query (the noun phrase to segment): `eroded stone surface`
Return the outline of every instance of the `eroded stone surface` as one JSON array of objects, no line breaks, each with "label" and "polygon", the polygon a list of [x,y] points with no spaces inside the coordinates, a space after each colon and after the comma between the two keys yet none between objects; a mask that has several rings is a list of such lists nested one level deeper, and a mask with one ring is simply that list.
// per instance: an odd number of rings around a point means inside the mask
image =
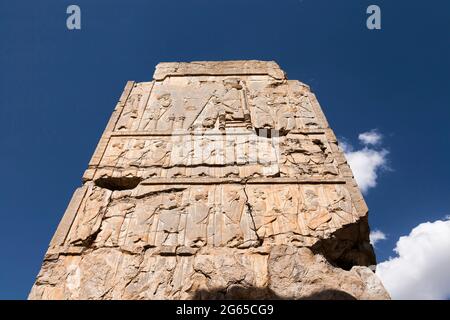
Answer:
[{"label": "eroded stone surface", "polygon": [[347,299],[385,299],[390,297],[368,266],[376,264],[368,235],[367,208],[344,157],[314,95],[307,86],[296,80],[289,80],[275,62],[253,61],[220,62],[162,63],[156,67],[153,81],[140,83],[128,82],[83,177],[83,185],[77,189],[51,242],[40,272],[30,294],[29,299],[208,299],[212,298]]}]

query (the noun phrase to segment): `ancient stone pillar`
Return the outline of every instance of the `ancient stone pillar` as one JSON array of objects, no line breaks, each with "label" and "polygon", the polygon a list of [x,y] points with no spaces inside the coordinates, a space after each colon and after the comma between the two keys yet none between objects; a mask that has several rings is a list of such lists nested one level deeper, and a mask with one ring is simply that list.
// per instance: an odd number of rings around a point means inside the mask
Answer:
[{"label": "ancient stone pillar", "polygon": [[225,61],[220,62],[159,63],[152,82],[128,82],[83,176],[83,185],[76,190],[51,242],[39,274],[30,294],[29,299],[197,299],[219,298],[350,299],[385,299],[390,297],[369,267],[375,264],[375,257],[369,241],[368,210],[351,172],[315,96],[306,85],[296,80],[289,80],[275,62],[255,61]]}]

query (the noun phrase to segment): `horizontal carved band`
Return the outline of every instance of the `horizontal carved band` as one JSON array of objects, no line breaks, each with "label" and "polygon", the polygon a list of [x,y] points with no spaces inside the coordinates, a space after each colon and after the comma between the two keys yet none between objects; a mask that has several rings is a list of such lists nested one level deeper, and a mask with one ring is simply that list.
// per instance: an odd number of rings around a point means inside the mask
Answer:
[{"label": "horizontal carved band", "polygon": [[[254,135],[254,130],[242,131],[227,131],[225,132],[208,130],[210,131],[192,131],[182,130],[178,131],[166,130],[155,130],[153,131],[122,131],[120,132],[116,131],[111,133],[111,137],[148,136],[182,136],[187,135],[210,136],[223,135],[224,133],[228,135]],[[302,130],[293,130],[288,133],[295,134],[325,134],[325,130],[317,129],[308,130],[306,129]]]},{"label": "horizontal carved band", "polygon": [[347,181],[340,179],[308,178],[250,178],[246,179],[236,178],[151,178],[141,182],[141,184],[146,185],[156,185],[165,184],[176,185],[180,184],[195,185],[222,184],[345,184]]}]

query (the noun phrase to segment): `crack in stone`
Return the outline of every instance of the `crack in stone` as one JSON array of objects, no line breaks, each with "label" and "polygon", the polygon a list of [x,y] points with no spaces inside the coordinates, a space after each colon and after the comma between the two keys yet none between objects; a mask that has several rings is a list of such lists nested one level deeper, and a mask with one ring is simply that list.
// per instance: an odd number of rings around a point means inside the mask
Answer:
[{"label": "crack in stone", "polygon": [[[251,219],[253,226],[253,228],[252,229],[257,239],[258,245],[258,246],[262,245],[263,241],[264,240],[260,238],[257,232],[256,224],[254,220],[253,214],[253,207],[249,201],[249,198],[246,189],[247,185],[246,184],[243,186],[243,190],[246,200],[245,205],[247,208],[246,213],[247,211]],[[250,241],[253,241],[251,240],[247,240],[249,241],[244,241],[243,244]],[[242,244],[240,245],[241,247],[242,245]]]}]

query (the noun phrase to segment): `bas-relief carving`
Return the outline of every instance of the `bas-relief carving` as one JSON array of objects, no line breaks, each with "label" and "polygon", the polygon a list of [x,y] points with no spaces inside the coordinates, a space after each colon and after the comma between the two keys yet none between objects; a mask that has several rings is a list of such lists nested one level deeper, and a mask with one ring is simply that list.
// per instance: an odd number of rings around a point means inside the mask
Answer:
[{"label": "bas-relief carving", "polygon": [[142,95],[141,93],[132,93],[130,97],[128,99],[126,104],[124,108],[124,111],[117,125],[117,129],[120,131],[121,130],[131,130],[134,123],[138,117],[139,105],[141,101]]},{"label": "bas-relief carving", "polygon": [[111,147],[106,150],[101,162],[101,166],[106,167],[114,167],[118,168],[123,167],[131,167],[168,166],[170,161],[171,145],[170,138],[118,138],[113,137],[110,142]]},{"label": "bas-relief carving", "polygon": [[311,176],[332,177],[338,175],[337,163],[329,145],[322,135],[308,135],[292,134],[282,140],[280,148],[280,164],[282,176]]},{"label": "bas-relief carving", "polygon": [[121,114],[117,122],[115,131],[129,131],[138,129],[139,120],[142,115],[149,94],[153,83],[136,83],[132,89],[131,92],[126,101]]},{"label": "bas-relief carving", "polygon": [[68,239],[69,243],[74,244],[81,244],[97,233],[101,225],[103,217],[109,202],[109,198],[112,192],[95,186],[90,189],[85,197],[79,210]]},{"label": "bas-relief carving", "polygon": [[136,211],[136,204],[132,203],[121,202],[117,202],[109,205],[104,216],[101,227],[101,231],[97,237],[97,244],[99,247],[110,246],[118,246],[119,244],[123,244],[123,240],[121,237],[126,231],[124,223],[127,215]]},{"label": "bas-relief carving", "polygon": [[207,104],[219,86],[215,85],[206,85],[203,87],[190,83],[187,82],[178,84],[177,83],[167,84],[155,84],[150,95],[149,102],[143,114],[139,129],[141,131],[148,131],[152,132],[159,131],[165,131],[186,130],[193,122],[202,108]]},{"label": "bas-relief carving", "polygon": [[156,95],[156,100],[151,103],[148,111],[146,110],[145,118],[143,120],[143,130],[153,131],[157,129],[159,123],[159,127],[169,127],[169,129],[173,129],[173,125],[175,119],[173,115],[173,102],[170,93],[164,93]]},{"label": "bas-relief carving", "polygon": [[[194,81],[191,76],[187,81],[180,80],[167,83],[155,84],[152,89],[148,101],[140,102],[143,98],[143,92],[151,89],[134,88],[126,104],[123,112],[116,127],[118,131],[127,130],[153,131],[158,130],[164,131],[177,130],[219,129],[223,130],[228,126],[242,126],[248,129],[255,128],[268,128],[285,132],[296,129],[316,128],[320,126],[313,111],[310,99],[304,88],[295,86],[284,81],[266,81],[264,86],[261,86],[261,82],[246,78],[242,79],[231,77],[209,77],[202,81]],[[140,111],[143,103],[146,104],[142,116]]]},{"label": "bas-relief carving", "polygon": [[[287,80],[275,62],[201,62],[189,64],[162,64],[155,74],[155,81],[135,84],[124,103],[114,129],[105,133],[102,139],[107,143],[99,164],[89,166],[92,178],[85,181],[86,192],[72,213],[76,211],[75,218],[58,238],[62,243],[50,248],[29,298],[39,299],[106,299],[203,298],[197,294],[213,289],[220,293],[210,293],[213,298],[234,297],[232,288],[237,286],[267,288],[285,298],[300,298],[324,288],[342,289],[358,298],[387,298],[387,293],[369,269],[360,266],[348,271],[338,268],[344,262],[345,266],[366,265],[375,261],[369,243],[365,206],[343,157],[314,97],[308,87],[297,81]],[[251,291],[255,298],[271,298],[268,294]],[[353,227],[340,239],[339,231],[348,226]],[[306,271],[293,276],[285,272],[298,269]],[[334,248],[330,256],[326,246]],[[178,183],[188,177],[189,183]]]},{"label": "bas-relief carving", "polygon": [[244,185],[230,185],[187,186],[183,189],[155,189],[147,195],[143,192],[136,191],[138,196],[132,196],[129,191],[111,191],[93,187],[86,195],[77,215],[77,219],[71,230],[66,245],[80,245],[96,234],[93,246],[138,247],[183,246],[194,248],[206,246],[220,247],[222,246],[242,248],[252,246],[258,246],[262,243],[279,244],[287,244],[301,241],[301,236],[321,236],[314,231],[333,230],[353,221],[354,210],[349,193],[344,186],[338,185],[321,186],[317,185]]},{"label": "bas-relief carving", "polygon": [[288,93],[284,90],[280,90],[280,88],[274,89],[270,87],[265,89],[261,92],[255,92],[250,94],[250,103],[254,125],[257,128],[264,128],[273,129],[284,132],[287,132],[295,128],[296,123],[295,122],[293,106],[289,104]]},{"label": "bas-relief carving", "polygon": [[[151,167],[166,168],[166,175],[189,176],[185,167],[208,166],[214,167],[223,166],[220,170],[207,170],[205,176],[226,176],[225,167],[242,167],[238,176],[246,177],[255,176],[272,176],[276,174],[287,177],[307,176],[312,177],[334,177],[338,175],[338,171],[336,161],[328,144],[321,135],[289,134],[283,137],[261,137],[253,133],[245,135],[225,135],[193,136],[189,135],[177,136],[128,138],[116,137],[111,138],[109,145],[101,161],[101,166],[119,168],[139,168],[143,170]],[[231,172],[236,172],[237,168],[233,168]]]}]

